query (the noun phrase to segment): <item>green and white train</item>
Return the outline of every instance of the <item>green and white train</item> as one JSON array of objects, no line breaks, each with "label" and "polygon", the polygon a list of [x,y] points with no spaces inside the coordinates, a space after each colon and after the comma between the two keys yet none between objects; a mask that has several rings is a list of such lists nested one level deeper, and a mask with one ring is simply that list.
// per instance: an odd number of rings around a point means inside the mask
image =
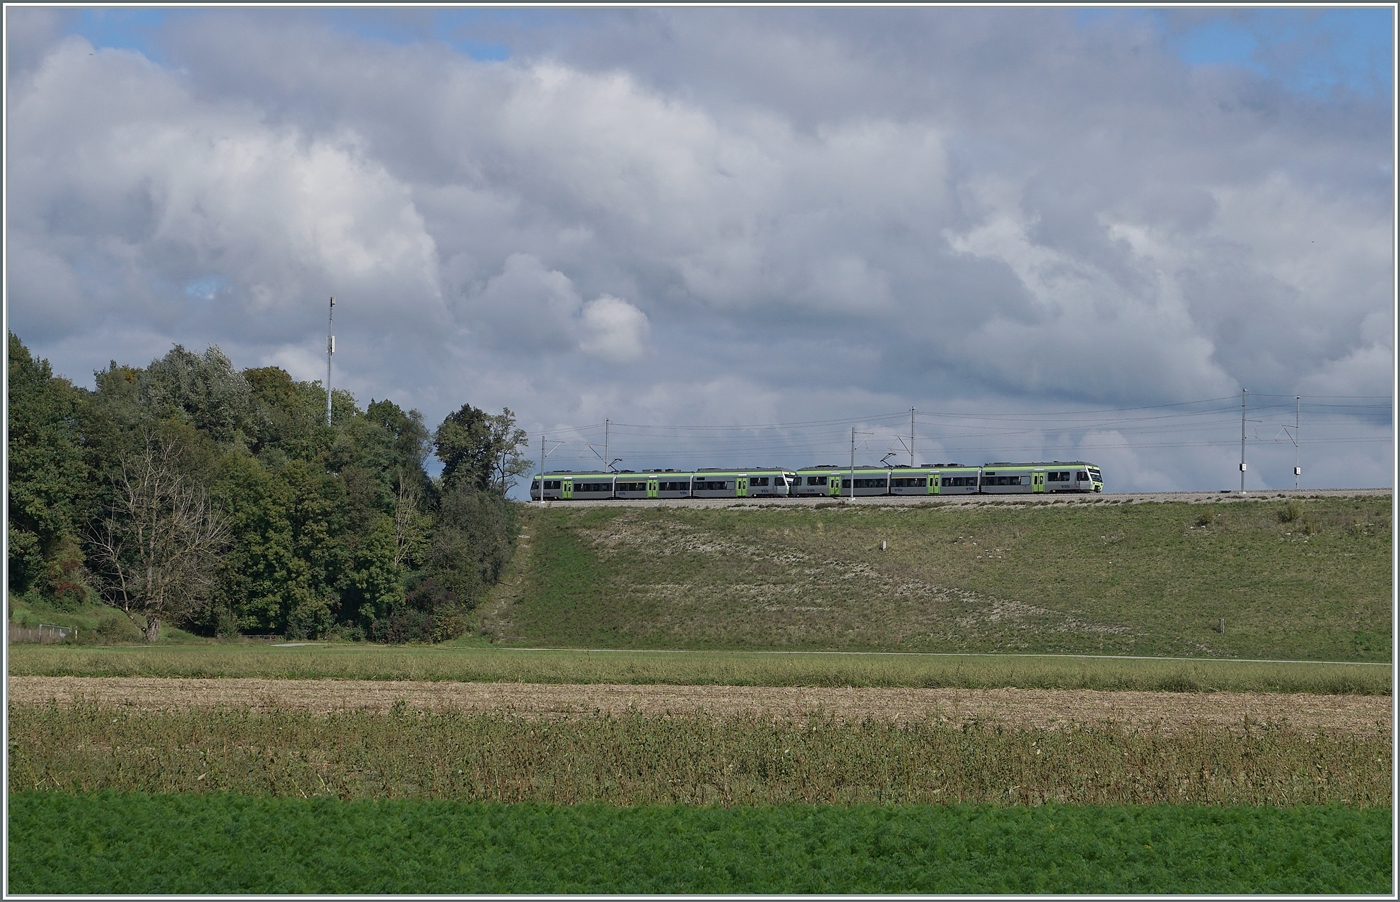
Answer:
[{"label": "green and white train", "polygon": [[833,464],[798,470],[774,468],[674,470],[603,472],[554,471],[532,477],[530,500],[661,499],[890,496],[924,496],[986,494],[1090,493],[1104,490],[1100,468],[1091,463],[1054,461],[1023,463],[997,462],[979,466],[953,464],[910,466],[841,468]]}]

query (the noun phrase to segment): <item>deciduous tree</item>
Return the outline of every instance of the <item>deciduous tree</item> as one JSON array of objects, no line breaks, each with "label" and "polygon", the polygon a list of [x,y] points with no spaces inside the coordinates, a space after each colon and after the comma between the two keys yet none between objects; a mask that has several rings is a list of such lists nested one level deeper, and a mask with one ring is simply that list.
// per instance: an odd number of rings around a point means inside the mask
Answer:
[{"label": "deciduous tree", "polygon": [[229,539],[229,531],[220,513],[212,507],[207,491],[183,468],[179,432],[168,432],[163,435],[148,433],[140,452],[122,457],[107,515],[90,531],[88,538],[94,552],[91,559],[101,581],[103,597],[143,629],[147,643],[156,641],[162,622],[181,619],[197,608],[214,583],[218,555]]}]

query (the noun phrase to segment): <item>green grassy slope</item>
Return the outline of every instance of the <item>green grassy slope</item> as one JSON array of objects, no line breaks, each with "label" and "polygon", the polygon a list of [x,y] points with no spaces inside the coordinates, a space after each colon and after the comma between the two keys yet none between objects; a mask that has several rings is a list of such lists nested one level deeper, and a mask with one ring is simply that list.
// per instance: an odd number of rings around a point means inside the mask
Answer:
[{"label": "green grassy slope", "polygon": [[507,598],[483,616],[483,627],[499,638],[540,645],[626,648],[834,649],[951,652],[1032,652],[1324,660],[1386,661],[1391,657],[1391,499],[1385,496],[1278,502],[1116,504],[1105,498],[1081,505],[1000,505],[977,508],[843,506],[763,508],[530,508],[523,521],[530,548],[507,578]]}]

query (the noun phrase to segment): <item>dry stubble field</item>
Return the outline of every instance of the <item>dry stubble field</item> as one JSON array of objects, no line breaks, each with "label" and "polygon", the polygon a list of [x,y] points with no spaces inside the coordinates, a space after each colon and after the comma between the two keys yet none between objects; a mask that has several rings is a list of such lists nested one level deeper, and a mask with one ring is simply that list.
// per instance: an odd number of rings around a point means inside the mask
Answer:
[{"label": "dry stubble field", "polygon": [[1392,731],[1392,696],[1332,696],[1298,693],[1179,693],[1087,690],[863,688],[491,683],[393,681],[39,677],[12,677],[9,681],[10,705],[86,702],[143,711],[220,707],[324,713],[351,710],[386,711],[399,704],[413,710],[478,712],[498,711],[523,716],[564,717],[597,713],[747,715],[794,717],[820,713],[845,721],[876,720],[998,724],[1017,729],[1051,729],[1108,722],[1123,727],[1150,727],[1165,732],[1196,726],[1240,731],[1248,723],[1286,725],[1295,729],[1343,734],[1369,734]]}]

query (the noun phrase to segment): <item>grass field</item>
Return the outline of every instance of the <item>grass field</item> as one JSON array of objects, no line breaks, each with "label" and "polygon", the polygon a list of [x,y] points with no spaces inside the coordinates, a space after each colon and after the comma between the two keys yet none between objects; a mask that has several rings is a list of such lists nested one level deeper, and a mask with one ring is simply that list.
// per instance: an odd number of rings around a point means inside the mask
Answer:
[{"label": "grass field", "polygon": [[1068,807],[904,806],[713,808],[502,805],[178,795],[17,793],[10,797],[10,892],[29,894],[348,893],[929,893],[1164,893],[1389,893],[1392,829],[1388,810],[1338,808]]},{"label": "grass field", "polygon": [[1362,661],[1390,660],[1391,502],[1388,496],[1269,502],[990,506],[983,508],[836,506],[817,508],[554,508],[526,511],[523,527],[529,539],[498,597],[483,610],[481,625],[499,639],[529,644],[579,647],[848,649],[953,652],[1025,652]]},{"label": "grass field", "polygon": [[535,650],[461,646],[391,647],[356,644],[281,647],[262,644],[114,647],[11,645],[10,675],[41,676],[328,679],[769,686],[825,686],[947,688],[1022,688],[1172,691],[1236,691],[1391,694],[1391,667],[1371,664],[1282,663],[999,655],[791,653],[727,651]]}]

